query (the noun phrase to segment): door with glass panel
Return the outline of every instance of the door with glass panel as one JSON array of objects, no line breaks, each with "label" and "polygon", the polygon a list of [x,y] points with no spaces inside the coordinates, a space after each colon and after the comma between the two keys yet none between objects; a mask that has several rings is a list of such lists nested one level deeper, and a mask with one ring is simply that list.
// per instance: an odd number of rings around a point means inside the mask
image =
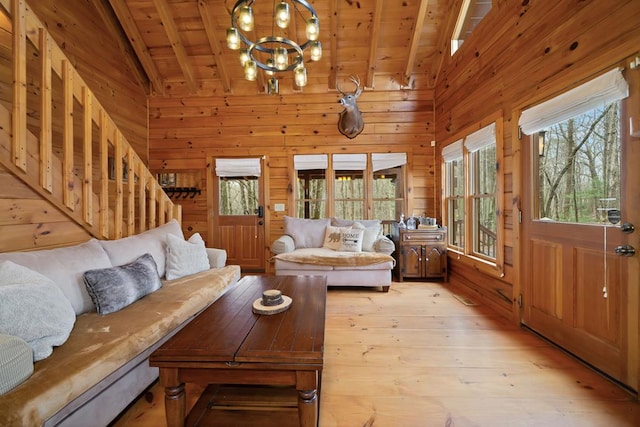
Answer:
[{"label": "door with glass panel", "polygon": [[[629,102],[627,87],[622,72],[614,70],[556,98],[524,111],[520,120],[522,130],[524,187],[522,233],[523,323],[602,371],[634,389],[638,389],[638,298],[640,279],[637,254],[632,254],[638,245],[638,232],[633,229],[640,224],[638,201],[640,181],[640,141],[630,136],[626,108]],[[638,96],[637,85],[631,95]]]},{"label": "door with glass panel", "polygon": [[265,272],[265,257],[264,216],[262,158],[241,158],[227,159],[217,158],[215,162],[215,169],[212,179],[212,226],[210,230],[215,247],[224,248],[227,252],[227,263],[240,265],[243,272]]}]

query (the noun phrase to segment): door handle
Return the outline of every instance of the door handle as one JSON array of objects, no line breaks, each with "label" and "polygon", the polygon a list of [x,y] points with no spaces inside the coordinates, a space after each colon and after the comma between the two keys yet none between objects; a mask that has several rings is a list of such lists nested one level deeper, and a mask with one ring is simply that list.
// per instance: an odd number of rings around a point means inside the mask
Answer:
[{"label": "door handle", "polygon": [[629,257],[634,255],[635,253],[635,249],[633,246],[629,245],[620,245],[615,248],[615,253],[621,256],[625,256]]},{"label": "door handle", "polygon": [[257,215],[259,218],[263,218],[264,216],[264,207],[259,205],[256,211]]},{"label": "door handle", "polygon": [[632,223],[626,222],[622,224],[621,223],[620,228],[621,232],[626,234],[630,234],[634,232],[635,228],[635,227]]}]

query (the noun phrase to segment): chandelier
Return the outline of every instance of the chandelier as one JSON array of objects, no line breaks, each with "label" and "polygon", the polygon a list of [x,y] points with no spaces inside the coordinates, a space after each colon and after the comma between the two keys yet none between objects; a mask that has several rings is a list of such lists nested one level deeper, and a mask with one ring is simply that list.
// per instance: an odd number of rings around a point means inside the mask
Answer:
[{"label": "chandelier", "polygon": [[[278,80],[274,77],[279,73],[293,71],[295,84],[301,88],[307,85],[307,71],[304,63],[303,52],[308,48],[310,60],[317,61],[322,57],[322,51],[321,44],[318,40],[319,32],[319,19],[313,7],[305,0],[273,0],[271,28],[270,34],[263,36],[256,35],[256,26],[253,7],[257,0],[238,0],[230,11],[231,19],[231,27],[227,29],[227,46],[233,50],[240,50],[240,60],[244,70],[244,77],[251,82],[256,80],[258,69],[262,69],[270,77],[267,83],[268,94],[278,94]],[[290,23],[296,20],[296,14],[304,20],[306,31],[306,38],[305,42],[295,41],[296,28],[288,28]],[[287,38],[287,32],[294,35]],[[279,34],[275,34],[277,26]],[[267,28],[261,25],[260,29]],[[261,1],[265,4],[267,0]]]}]

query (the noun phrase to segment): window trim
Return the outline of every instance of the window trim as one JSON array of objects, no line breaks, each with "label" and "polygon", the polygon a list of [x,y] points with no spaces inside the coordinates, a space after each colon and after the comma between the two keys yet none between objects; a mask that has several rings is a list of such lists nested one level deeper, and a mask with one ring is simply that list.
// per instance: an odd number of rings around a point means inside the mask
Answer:
[{"label": "window trim", "polygon": [[[389,165],[393,164],[402,169],[402,213],[407,212],[409,205],[408,183],[410,170],[409,166],[410,160],[410,151],[402,152],[367,152],[359,151],[353,153],[349,152],[329,153],[327,167],[325,171],[326,189],[325,200],[325,217],[335,217],[335,169],[348,170],[349,166],[345,169],[340,169],[340,165],[334,164],[334,156],[337,155],[344,160],[353,161],[352,165],[361,161],[364,155],[364,169],[353,169],[362,172],[364,183],[364,219],[372,219],[374,202],[373,194],[374,160],[374,154],[378,164],[381,160],[386,169]],[[290,187],[288,200],[289,206],[287,210],[289,215],[296,216],[297,212],[296,205],[301,200],[297,198],[297,176],[298,172],[295,168],[294,158],[295,154],[291,154],[289,158],[289,173]],[[399,200],[395,199],[375,199],[375,201],[386,200]]]},{"label": "window trim", "polygon": [[[458,260],[478,270],[495,277],[505,277],[504,259],[505,233],[504,226],[504,167],[504,154],[503,150],[504,140],[504,121],[501,110],[470,126],[464,128],[443,142],[443,152],[451,144],[457,143],[458,140],[464,140],[470,135],[481,130],[486,127],[495,124],[496,170],[496,253],[495,259],[491,259],[474,252],[473,247],[473,228],[468,225],[474,223],[473,212],[473,199],[470,186],[471,160],[471,153],[465,145],[463,149],[464,187],[465,210],[464,247],[462,248],[452,245],[447,241],[448,250],[455,254]],[[441,169],[443,178],[441,184],[442,199],[441,204],[443,225],[448,226],[449,210],[446,197],[447,173],[445,160],[441,153]]]}]

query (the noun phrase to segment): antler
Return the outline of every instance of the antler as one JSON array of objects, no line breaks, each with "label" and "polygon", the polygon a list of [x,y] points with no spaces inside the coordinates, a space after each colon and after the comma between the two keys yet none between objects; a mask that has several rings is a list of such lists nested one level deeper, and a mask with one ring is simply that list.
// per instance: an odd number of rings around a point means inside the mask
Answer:
[{"label": "antler", "polygon": [[355,98],[359,97],[362,92],[363,89],[360,84],[360,80],[359,77],[355,76],[351,75],[353,76],[350,76],[350,80],[356,85],[356,90],[354,93]]},{"label": "antler", "polygon": [[[363,90],[359,77],[351,75],[349,78],[351,82],[353,82],[356,86],[356,90],[351,94],[357,98],[358,97],[359,97]],[[343,96],[348,94],[342,90],[340,83],[336,83],[336,88]]]}]

